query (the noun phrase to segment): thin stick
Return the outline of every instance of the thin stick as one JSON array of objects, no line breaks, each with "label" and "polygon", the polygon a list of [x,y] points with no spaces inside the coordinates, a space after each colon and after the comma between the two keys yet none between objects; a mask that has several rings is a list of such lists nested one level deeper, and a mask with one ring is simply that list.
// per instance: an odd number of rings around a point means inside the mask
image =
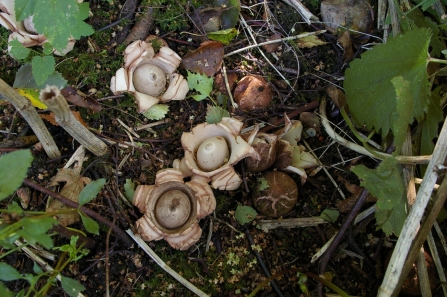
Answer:
[{"label": "thin stick", "polygon": [[180,275],[166,264],[139,236],[134,234],[131,229],[125,230],[131,238],[139,245],[141,249],[153,259],[157,265],[168,273],[197,296],[208,297],[208,295],[206,294],[191,283]]},{"label": "thin stick", "polygon": [[258,221],[258,226],[262,229],[266,229],[287,228],[294,228],[303,227],[316,226],[320,224],[330,223],[320,217],[310,217],[308,218],[296,218],[277,220],[262,220]]},{"label": "thin stick", "polygon": [[442,128],[431,159],[429,163],[422,183],[417,194],[416,201],[411,210],[405,222],[393,253],[382,283],[377,296],[380,297],[391,296],[396,289],[397,284],[401,275],[403,267],[407,258],[411,245],[417,234],[419,225],[428,202],[431,196],[436,181],[439,176],[437,168],[438,165],[443,164],[447,154],[447,120],[446,118]]},{"label": "thin stick", "polygon": [[[356,152],[373,158],[379,158],[384,159],[392,156],[392,155],[378,151],[375,151],[375,154],[372,154],[362,146],[347,140],[333,130],[326,116],[326,100],[322,100],[320,104],[320,110],[321,122],[327,133],[327,135],[340,144]],[[395,156],[397,161],[402,164],[427,164],[430,160],[431,156]]]},{"label": "thin stick", "polygon": [[444,296],[447,296],[447,281],[446,276],[444,272],[443,265],[441,261],[440,256],[436,247],[436,244],[433,237],[432,233],[431,231],[428,235],[427,240],[433,260],[438,273],[438,275],[444,294]]},{"label": "thin stick", "polygon": [[235,54],[254,48],[259,47],[265,45],[276,43],[283,41],[288,41],[298,39],[305,37],[314,35],[318,35],[326,32],[326,30],[319,30],[321,31],[309,32],[298,35],[286,37],[278,39],[271,40],[264,42],[251,45],[234,51],[226,54],[225,53],[224,57],[228,57]]},{"label": "thin stick", "polygon": [[57,123],[63,128],[76,140],[97,156],[104,156],[109,153],[108,146],[94,135],[76,119],[72,113],[66,100],[56,86],[48,86],[40,92],[40,100],[45,103],[54,114]]},{"label": "thin stick", "polygon": [[53,138],[47,129],[43,121],[39,116],[35,108],[31,104],[31,102],[23,97],[1,79],[0,80],[0,95],[10,102],[23,117],[32,129],[41,143],[43,147],[49,158],[57,158],[61,156],[61,154]]}]

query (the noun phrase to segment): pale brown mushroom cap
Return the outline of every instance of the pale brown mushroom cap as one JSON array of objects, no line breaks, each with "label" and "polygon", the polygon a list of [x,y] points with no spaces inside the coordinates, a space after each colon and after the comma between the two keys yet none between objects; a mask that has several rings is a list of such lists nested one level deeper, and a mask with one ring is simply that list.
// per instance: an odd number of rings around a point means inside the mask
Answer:
[{"label": "pale brown mushroom cap", "polygon": [[272,99],[272,93],[269,85],[262,77],[250,75],[251,76],[246,76],[240,80],[236,87],[234,91],[234,99],[238,106],[243,110],[251,111],[261,109],[267,107],[270,103]]}]

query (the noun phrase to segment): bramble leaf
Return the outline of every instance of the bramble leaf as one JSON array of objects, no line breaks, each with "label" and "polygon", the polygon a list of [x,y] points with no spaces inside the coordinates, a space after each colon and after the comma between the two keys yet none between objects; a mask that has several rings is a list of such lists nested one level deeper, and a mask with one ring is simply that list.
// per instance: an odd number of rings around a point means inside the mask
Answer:
[{"label": "bramble leaf", "polygon": [[230,115],[228,111],[218,106],[207,105],[207,110],[205,119],[208,124],[212,124],[219,123],[222,119],[224,117],[230,117]]},{"label": "bramble leaf", "polygon": [[49,77],[49,76],[55,72],[55,60],[53,56],[34,56],[31,63],[32,67],[32,73],[35,80],[38,85],[40,85],[44,83]]},{"label": "bramble leaf", "polygon": [[144,116],[150,120],[160,120],[164,118],[169,110],[169,106],[165,104],[156,104],[143,113]]},{"label": "bramble leaf", "polygon": [[250,222],[254,220],[257,214],[257,213],[252,207],[248,206],[244,206],[238,205],[235,212],[235,217],[239,224],[243,225]]},{"label": "bramble leaf", "polygon": [[79,195],[79,206],[81,206],[89,202],[95,198],[98,194],[106,182],[105,178],[101,178],[90,183],[84,187]]},{"label": "bramble leaf", "polygon": [[394,145],[396,146],[395,153],[400,153],[402,145],[405,141],[408,127],[408,124],[411,120],[413,101],[412,95],[409,92],[410,86],[409,81],[405,80],[400,76],[396,76],[391,81],[395,89],[397,101],[396,102],[396,120],[392,124],[392,129],[394,136]]},{"label": "bramble leaf", "polygon": [[58,221],[51,217],[38,218],[30,217],[26,217],[21,220],[22,228],[16,232],[17,234],[24,238],[28,243],[33,244],[37,243],[41,244],[45,248],[49,249],[53,247],[53,242],[51,238],[47,233],[48,230],[58,223]]},{"label": "bramble leaf", "polygon": [[214,81],[212,77],[209,78],[205,75],[194,73],[188,71],[188,73],[187,77],[189,89],[197,91],[199,94],[194,95],[190,96],[196,100],[196,101],[200,101],[210,96],[210,94],[213,88],[213,83]]},{"label": "bramble leaf", "polygon": [[[417,29],[404,34],[399,35],[391,39],[385,44],[377,45],[373,49],[362,54],[361,59],[354,60],[346,71],[344,86],[346,91],[349,109],[352,115],[358,124],[365,124],[370,129],[374,128],[381,131],[382,136],[386,136],[393,126],[399,119],[399,115],[397,106],[399,98],[391,81],[394,77],[400,76],[405,80],[409,81],[409,89],[404,92],[411,95],[409,102],[400,102],[399,110],[407,110],[407,105],[414,111],[406,124],[410,124],[414,119],[422,120],[427,109],[430,96],[430,86],[426,69],[428,64],[428,45],[430,41],[431,29]],[[393,133],[401,133],[406,131],[393,131]]]},{"label": "bramble leaf", "polygon": [[352,170],[362,181],[361,186],[365,187],[370,193],[378,199],[376,205],[377,205],[376,218],[379,225],[388,236],[392,232],[399,235],[403,225],[402,223],[407,216],[405,209],[406,208],[405,189],[400,167],[395,158],[390,157],[383,160],[379,166],[375,169],[369,169],[362,165],[353,167]]},{"label": "bramble leaf", "polygon": [[422,129],[420,155],[429,155],[433,153],[434,147],[434,139],[438,136],[439,122],[443,120],[443,113],[438,103],[441,102],[441,94],[443,87],[439,86],[432,92],[431,99],[429,103],[428,110],[426,117],[422,122]]},{"label": "bramble leaf", "polygon": [[27,174],[28,168],[31,164],[33,157],[29,150],[19,150],[4,155],[0,157],[0,200],[2,200],[14,193],[14,192],[22,183]]},{"label": "bramble leaf", "polygon": [[9,41],[10,50],[9,51],[10,55],[16,59],[22,59],[26,58],[29,54],[31,50],[30,49],[25,47],[16,39]]}]

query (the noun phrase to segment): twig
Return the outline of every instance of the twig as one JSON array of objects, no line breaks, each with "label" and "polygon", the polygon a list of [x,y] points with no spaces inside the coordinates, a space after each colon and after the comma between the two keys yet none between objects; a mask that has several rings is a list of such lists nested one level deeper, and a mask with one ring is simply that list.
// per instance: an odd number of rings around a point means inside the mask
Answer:
[{"label": "twig", "polygon": [[[115,233],[128,247],[130,247],[134,244],[132,242],[123,231],[106,219],[94,211],[86,207],[82,206],[81,205],[80,210],[82,211],[90,217],[111,228],[112,228]],[[54,198],[58,199],[65,204],[73,208],[79,208],[79,204],[55,192],[41,186],[31,181],[32,180],[25,179],[24,184],[41,192]]]},{"label": "twig", "polygon": [[431,231],[428,235],[427,240],[433,260],[435,264],[441,284],[444,294],[444,296],[447,296],[447,281],[446,276],[444,272],[443,265],[440,258],[438,251],[436,247],[436,244],[433,237],[432,233]]},{"label": "twig", "polygon": [[[436,181],[439,176],[438,171],[438,165],[443,164],[447,154],[447,119],[446,119],[441,130],[440,134],[433,153],[417,195],[416,201],[411,210],[405,222],[385,274],[384,279],[378,293],[378,297],[391,296],[395,290],[400,277],[410,249],[411,244],[417,235],[419,225],[428,202],[431,196]],[[438,194],[442,192],[439,190]]]},{"label": "twig", "polygon": [[139,236],[134,234],[131,229],[125,230],[129,235],[140,247],[147,254],[154,260],[157,265],[168,273],[174,278],[187,288],[192,292],[198,296],[207,297],[208,295],[195,286],[187,280],[180,275],[166,264]]},{"label": "twig", "polygon": [[[347,140],[335,132],[332,128],[326,116],[326,100],[322,100],[320,104],[320,110],[321,122],[327,133],[327,135],[340,144],[356,152],[373,158],[378,158],[384,159],[392,156],[392,155],[378,151],[375,151],[375,155],[371,153],[362,146]],[[402,164],[425,164],[429,163],[431,156],[395,156],[397,161]]]},{"label": "twig", "polygon": [[107,145],[95,136],[74,117],[65,98],[64,97],[56,86],[48,86],[40,92],[40,100],[45,103],[54,114],[57,123],[63,128],[76,140],[97,156],[104,156],[110,152]]},{"label": "twig", "polygon": [[43,121],[39,116],[35,108],[31,105],[30,101],[26,99],[20,95],[11,87],[7,84],[0,78],[0,95],[10,102],[20,113],[32,129],[42,144],[43,147],[49,158],[53,159],[54,158],[60,157],[61,154],[53,138],[47,129]]},{"label": "twig", "polygon": [[258,226],[262,229],[266,229],[287,228],[294,228],[303,227],[316,226],[316,225],[328,223],[328,221],[326,221],[320,217],[310,217],[308,218],[296,218],[277,220],[262,220],[258,221]]}]

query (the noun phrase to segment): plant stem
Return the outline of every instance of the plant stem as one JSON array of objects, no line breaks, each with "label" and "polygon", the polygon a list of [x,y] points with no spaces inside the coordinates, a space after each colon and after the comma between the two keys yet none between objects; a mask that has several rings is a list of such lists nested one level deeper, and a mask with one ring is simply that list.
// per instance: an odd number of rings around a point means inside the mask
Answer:
[{"label": "plant stem", "polygon": [[428,61],[431,62],[433,62],[443,64],[447,64],[447,60],[439,59],[430,57]]},{"label": "plant stem", "polygon": [[59,90],[56,86],[48,86],[41,91],[40,98],[55,115],[56,122],[70,134],[76,140],[97,156],[106,156],[109,152],[108,146],[94,135],[76,119],[72,113],[66,100]]},{"label": "plant stem", "polygon": [[23,97],[1,79],[0,80],[0,94],[13,105],[16,109],[22,116],[32,129],[42,145],[49,158],[53,159],[62,156],[53,138],[47,129],[43,121],[39,116],[36,110],[32,105],[31,102]]}]

